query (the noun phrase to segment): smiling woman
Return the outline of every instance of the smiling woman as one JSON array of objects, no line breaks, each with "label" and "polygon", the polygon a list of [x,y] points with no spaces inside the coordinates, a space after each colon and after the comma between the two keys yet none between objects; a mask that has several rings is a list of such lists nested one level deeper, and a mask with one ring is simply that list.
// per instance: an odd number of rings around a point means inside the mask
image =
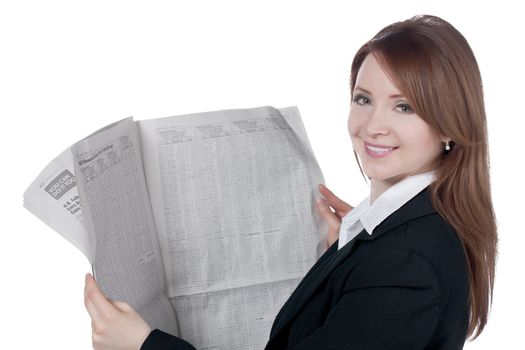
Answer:
[{"label": "smiling woman", "polygon": [[382,68],[374,55],[372,54],[366,57],[357,75],[348,122],[348,127],[355,150],[359,156],[364,171],[369,177],[374,179],[374,191],[371,196],[372,202],[383,192],[391,186],[407,176],[415,175],[433,170],[437,164],[438,157],[443,151],[443,144],[450,141],[447,137],[438,135],[423,119],[414,112],[410,102],[403,95]]},{"label": "smiling woman", "polygon": [[[379,100],[372,112],[350,112],[349,127],[354,145],[364,167],[377,171],[378,178],[368,175],[372,180],[371,196],[374,196],[374,183],[378,183],[376,192],[380,193],[400,176],[420,173],[432,167],[435,179],[429,187],[431,203],[442,218],[455,229],[466,256],[469,285],[469,317],[468,334],[474,338],[480,334],[486,324],[492,298],[497,250],[497,230],[491,195],[490,184],[487,127],[481,76],[475,56],[463,35],[447,22],[435,16],[417,16],[412,19],[385,27],[372,39],[361,47],[354,57],[351,72],[351,90],[355,101],[363,104],[359,97],[361,85],[370,84]],[[384,159],[384,167],[363,156],[361,139],[380,139],[398,142],[399,149]],[[359,131],[359,125],[364,125],[368,132]],[[385,119],[375,116],[377,110]],[[378,118],[384,130],[377,127]],[[366,79],[362,78],[365,71],[369,72]],[[386,98],[389,93],[397,95]],[[385,112],[390,107],[392,113]],[[397,160],[393,157],[397,151]]]},{"label": "smiling woman", "polygon": [[[354,208],[320,185],[320,190],[325,198],[319,201],[319,210],[329,226],[329,248],[307,274],[277,315],[265,349],[319,350],[323,349],[461,349],[468,336],[475,338],[485,326],[492,297],[496,255],[497,233],[490,192],[485,113],[480,73],[474,56],[465,38],[448,22],[433,16],[417,16],[408,20],[387,26],[358,50],[352,64],[351,81],[352,101],[348,123],[355,154],[363,172],[371,181],[370,195]],[[181,339],[150,327],[127,304],[106,300],[91,277],[87,275],[85,304],[93,321],[93,340],[95,349],[195,349],[192,345]]]}]

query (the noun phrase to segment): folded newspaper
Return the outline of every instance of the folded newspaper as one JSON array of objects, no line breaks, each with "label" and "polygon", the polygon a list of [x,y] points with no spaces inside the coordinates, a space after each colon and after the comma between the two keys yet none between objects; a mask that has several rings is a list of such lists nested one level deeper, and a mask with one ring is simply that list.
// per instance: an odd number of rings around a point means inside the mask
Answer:
[{"label": "folded newspaper", "polygon": [[151,326],[181,337],[201,349],[263,349],[275,315],[301,279],[325,248],[325,231],[315,205],[318,184],[324,182],[296,107],[283,108],[259,107],[260,108],[226,110],[139,121],[128,118],[107,126],[70,147],[50,163],[24,193],[24,206],[83,252],[90,262],[99,287],[110,299],[128,302]]}]

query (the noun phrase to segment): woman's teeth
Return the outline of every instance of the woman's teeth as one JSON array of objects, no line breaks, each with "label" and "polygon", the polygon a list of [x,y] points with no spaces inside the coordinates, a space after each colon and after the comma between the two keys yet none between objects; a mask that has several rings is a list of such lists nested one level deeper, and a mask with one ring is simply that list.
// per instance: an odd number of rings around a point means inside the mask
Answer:
[{"label": "woman's teeth", "polygon": [[394,147],[390,148],[384,148],[376,147],[368,145],[366,146],[370,151],[378,153],[381,152],[386,152],[390,151],[394,149]]}]

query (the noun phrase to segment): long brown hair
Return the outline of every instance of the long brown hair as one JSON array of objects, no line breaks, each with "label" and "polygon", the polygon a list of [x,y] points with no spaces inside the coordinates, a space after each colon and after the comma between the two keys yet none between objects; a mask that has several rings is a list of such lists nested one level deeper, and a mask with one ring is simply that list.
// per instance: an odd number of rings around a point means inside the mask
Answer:
[{"label": "long brown hair", "polygon": [[422,118],[439,134],[451,139],[451,150],[443,152],[438,160],[436,170],[436,181],[430,185],[432,202],[437,211],[457,231],[465,251],[469,273],[469,300],[470,320],[467,336],[473,340],[480,334],[486,324],[492,299],[497,251],[497,228],[491,197],[489,170],[489,160],[486,121],[481,76],[475,56],[463,35],[447,22],[435,16],[422,15],[387,26],[361,47],[356,54],[352,63],[350,85],[353,93],[358,72],[366,56],[372,53],[392,80],[411,103],[416,113]]}]

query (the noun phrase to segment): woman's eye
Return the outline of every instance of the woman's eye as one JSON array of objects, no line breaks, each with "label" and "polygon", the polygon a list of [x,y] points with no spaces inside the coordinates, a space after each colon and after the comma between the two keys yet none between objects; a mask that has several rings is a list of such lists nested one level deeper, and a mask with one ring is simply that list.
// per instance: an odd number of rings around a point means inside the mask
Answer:
[{"label": "woman's eye", "polygon": [[406,113],[413,113],[413,110],[411,106],[407,104],[400,104],[395,107],[401,112]]},{"label": "woman's eye", "polygon": [[353,100],[355,102],[360,105],[365,105],[370,104],[370,99],[367,97],[363,95],[356,95]]}]

